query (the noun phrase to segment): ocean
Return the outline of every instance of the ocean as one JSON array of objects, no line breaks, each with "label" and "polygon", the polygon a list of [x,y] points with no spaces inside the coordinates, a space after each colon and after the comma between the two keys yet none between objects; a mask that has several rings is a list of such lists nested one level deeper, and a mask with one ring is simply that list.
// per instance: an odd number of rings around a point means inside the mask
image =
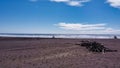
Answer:
[{"label": "ocean", "polygon": [[120,34],[115,34],[117,35],[113,34],[26,34],[22,33],[24,34],[20,33],[22,34],[16,33],[0,33],[0,37],[27,37],[40,38],[53,38],[51,37],[60,38],[92,38],[105,39],[111,39],[115,37],[113,36],[117,36],[117,38],[120,38]]}]

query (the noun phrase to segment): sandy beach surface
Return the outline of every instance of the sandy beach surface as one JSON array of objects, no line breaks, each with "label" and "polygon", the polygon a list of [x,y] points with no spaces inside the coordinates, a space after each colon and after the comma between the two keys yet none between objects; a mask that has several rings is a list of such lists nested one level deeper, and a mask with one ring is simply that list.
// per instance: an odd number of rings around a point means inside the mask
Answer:
[{"label": "sandy beach surface", "polygon": [[[1,37],[0,40],[0,68],[120,68],[120,39],[62,39],[58,38],[54,39],[50,38],[17,38]],[[102,44],[104,44],[105,47],[115,50],[117,50],[117,52],[107,52],[103,54],[104,53],[94,53],[90,52],[85,48],[75,44],[81,44],[81,40],[85,40],[96,41]]]}]

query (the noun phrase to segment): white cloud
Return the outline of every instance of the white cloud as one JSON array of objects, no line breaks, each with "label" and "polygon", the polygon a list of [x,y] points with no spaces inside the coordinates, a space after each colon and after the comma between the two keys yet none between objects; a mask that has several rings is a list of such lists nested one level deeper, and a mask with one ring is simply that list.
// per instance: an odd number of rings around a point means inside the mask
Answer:
[{"label": "white cloud", "polygon": [[70,0],[51,0],[49,1],[60,2],[68,2]]},{"label": "white cloud", "polygon": [[120,8],[120,0],[107,0],[107,3],[110,3],[110,6],[117,8]]},{"label": "white cloud", "polygon": [[91,0],[51,0],[49,1],[61,3],[65,3],[70,6],[83,6],[83,3],[88,2]]},{"label": "white cloud", "polygon": [[75,24],[71,23],[73,24],[67,23],[60,23],[56,25],[59,26],[61,28],[71,30],[98,30],[105,29],[104,25],[105,27],[105,24]]},{"label": "white cloud", "polygon": [[117,30],[109,27],[108,28],[106,24],[86,24],[74,23],[70,24],[72,23],[67,23],[61,22],[55,25],[58,26],[60,28],[70,31],[74,31],[84,33],[102,33],[100,34],[104,33],[102,34],[106,33],[110,33],[112,34],[117,33],[115,34],[119,33],[120,33],[120,30]]},{"label": "white cloud", "polygon": [[39,0],[28,0],[31,2],[37,2]]}]

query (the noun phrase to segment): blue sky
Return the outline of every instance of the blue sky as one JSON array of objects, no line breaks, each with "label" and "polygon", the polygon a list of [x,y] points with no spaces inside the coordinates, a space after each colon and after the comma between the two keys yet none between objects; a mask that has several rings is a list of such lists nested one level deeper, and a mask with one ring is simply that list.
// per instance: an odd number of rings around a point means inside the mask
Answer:
[{"label": "blue sky", "polygon": [[120,0],[0,0],[0,33],[51,33],[72,34],[120,34]]}]

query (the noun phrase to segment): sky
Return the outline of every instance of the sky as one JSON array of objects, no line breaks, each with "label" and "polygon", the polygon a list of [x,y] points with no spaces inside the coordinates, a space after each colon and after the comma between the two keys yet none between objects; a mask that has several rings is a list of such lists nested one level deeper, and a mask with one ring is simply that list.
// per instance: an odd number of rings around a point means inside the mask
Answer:
[{"label": "sky", "polygon": [[0,33],[45,33],[70,34],[120,34],[120,0],[0,0]]}]

